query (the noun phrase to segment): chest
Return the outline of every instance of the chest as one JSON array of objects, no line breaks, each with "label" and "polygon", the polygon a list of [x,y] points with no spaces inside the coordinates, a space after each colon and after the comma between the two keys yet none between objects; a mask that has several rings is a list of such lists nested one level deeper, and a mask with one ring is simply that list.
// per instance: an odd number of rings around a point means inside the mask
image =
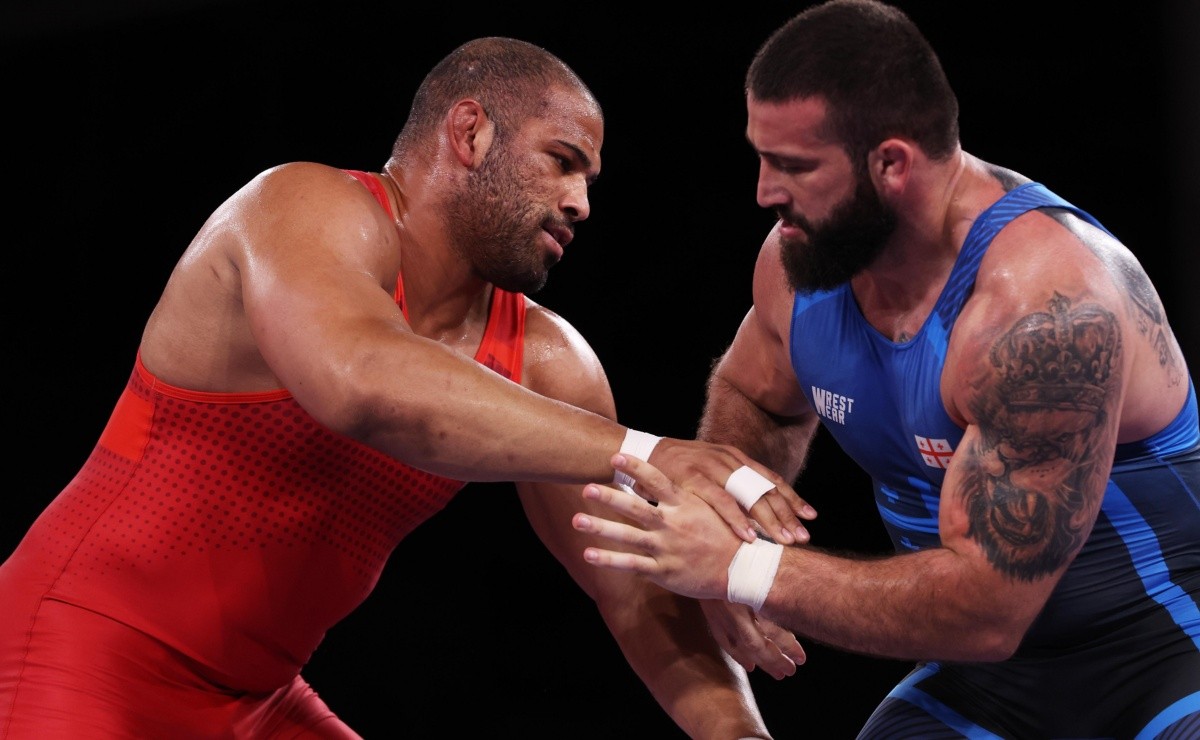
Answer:
[{"label": "chest", "polygon": [[884,335],[860,310],[848,290],[807,298],[798,298],[792,314],[791,359],[798,383],[824,426],[846,452],[876,480],[896,489],[912,488],[916,479],[927,485],[940,486],[954,450],[964,431],[948,414],[940,391],[953,322],[932,313],[922,324],[909,323],[907,340],[899,343]]}]

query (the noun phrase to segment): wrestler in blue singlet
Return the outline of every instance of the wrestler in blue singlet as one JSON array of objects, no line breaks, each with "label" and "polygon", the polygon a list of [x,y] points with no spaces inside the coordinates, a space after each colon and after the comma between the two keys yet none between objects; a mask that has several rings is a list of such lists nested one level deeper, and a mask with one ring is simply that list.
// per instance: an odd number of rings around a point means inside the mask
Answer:
[{"label": "wrestler in blue singlet", "polygon": [[[859,738],[1160,738],[1200,738],[1200,498],[1200,433],[1195,386],[1189,378],[1189,397],[1168,428],[1140,442],[1119,445],[1095,528],[1012,658],[1001,663],[922,663],[878,706]],[[1009,191],[974,222],[942,294],[920,332],[906,343],[893,343],[865,322],[847,283],[833,290],[796,295],[792,319],[792,364],[803,391],[836,441],[873,479],[878,510],[898,552],[940,545],[937,511],[946,465],[965,432],[945,413],[939,386],[949,338],[956,319],[974,285],[980,261],[995,235],[1012,220],[1034,208],[1063,209],[1103,229],[1093,217],[1034,182]],[[800,336],[805,347],[836,347],[836,352],[797,352]]]}]

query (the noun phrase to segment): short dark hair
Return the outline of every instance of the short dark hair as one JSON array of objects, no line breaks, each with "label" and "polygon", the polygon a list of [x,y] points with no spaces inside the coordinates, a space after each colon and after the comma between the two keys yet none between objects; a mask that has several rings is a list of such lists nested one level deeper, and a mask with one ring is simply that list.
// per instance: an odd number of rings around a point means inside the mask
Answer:
[{"label": "short dark hair", "polygon": [[483,37],[462,44],[436,64],[423,80],[415,94],[408,118],[393,147],[393,156],[403,156],[418,148],[418,143],[434,132],[451,106],[458,100],[469,97],[478,100],[496,126],[496,138],[501,141],[527,119],[545,110],[547,89],[556,86],[577,90],[601,110],[593,94],[573,70],[554,54],[532,43],[505,37]]},{"label": "short dark hair", "polygon": [[867,154],[882,141],[895,135],[912,140],[928,155],[937,160],[951,155],[958,143],[958,103],[934,49],[909,17],[900,9],[876,0],[830,0],[799,13],[770,35],[755,55],[746,76],[745,92],[757,101],[779,103],[816,96],[828,104],[828,136],[841,143],[857,167],[864,167]]}]

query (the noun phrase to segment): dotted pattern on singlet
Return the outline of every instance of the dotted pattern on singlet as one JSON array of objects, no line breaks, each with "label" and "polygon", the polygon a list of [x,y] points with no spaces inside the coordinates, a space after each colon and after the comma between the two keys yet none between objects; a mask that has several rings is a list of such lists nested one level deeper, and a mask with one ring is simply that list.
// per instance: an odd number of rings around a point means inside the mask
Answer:
[{"label": "dotted pattern on singlet", "polygon": [[71,486],[75,493],[47,514],[62,521],[47,523],[64,535],[91,527],[73,562],[96,573],[128,565],[151,566],[157,561],[219,548],[264,548],[302,549],[317,541],[341,553],[360,577],[372,584],[399,540],[446,504],[464,484],[417,470],[318,424],[292,398],[258,403],[203,403],[171,397],[152,390],[134,372],[129,391],[155,403],[151,437],[141,460],[136,464],[99,446]]}]

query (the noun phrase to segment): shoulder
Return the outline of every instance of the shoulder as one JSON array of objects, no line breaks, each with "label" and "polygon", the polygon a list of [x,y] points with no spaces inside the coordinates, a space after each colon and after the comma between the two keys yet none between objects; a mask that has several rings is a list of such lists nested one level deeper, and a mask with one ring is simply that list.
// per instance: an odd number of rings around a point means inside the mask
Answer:
[{"label": "shoulder", "polygon": [[531,390],[568,403],[611,416],[611,393],[606,375],[597,354],[582,334],[563,317],[526,296],[526,317],[523,378],[523,384]]},{"label": "shoulder", "polygon": [[244,238],[245,243],[258,249],[268,249],[274,246],[293,248],[306,244],[322,244],[334,251],[345,249],[361,254],[375,250],[383,254],[393,254],[397,236],[391,219],[372,193],[358,180],[342,169],[311,162],[293,162],[275,166],[259,173],[230,198],[217,214],[218,224],[226,218]]},{"label": "shoulder", "polygon": [[281,206],[294,207],[308,211],[326,211],[343,207],[359,207],[363,204],[374,201],[374,196],[355,178],[343,169],[312,162],[290,162],[269,168],[259,173],[246,184],[235,197],[252,201],[260,206]]},{"label": "shoulder", "polygon": [[1112,274],[1110,256],[1121,247],[1113,238],[1074,215],[1059,209],[1038,209],[1022,215],[998,233],[981,263],[977,281],[977,289],[1000,296],[1020,310],[1025,306],[1032,308],[1044,304],[1051,294],[1058,293],[1110,304],[1120,303],[1121,296]]},{"label": "shoulder", "polygon": [[768,233],[759,250],[754,269],[752,288],[754,309],[759,319],[774,333],[781,337],[786,336],[790,324],[794,293],[789,284],[784,266],[783,255],[784,247],[782,243],[777,222]]},{"label": "shoulder", "polygon": [[[955,340],[987,347],[1016,330],[1056,310],[1074,312],[1085,305],[1113,312],[1119,307],[1121,297],[1103,263],[1073,229],[1085,226],[1088,240],[1099,238],[1102,232],[1071,217],[1077,223],[1068,228],[1062,222],[1062,214],[1036,210],[1020,216],[998,233],[980,264],[974,289],[956,324]],[[969,352],[972,357],[985,358],[987,353]]]},{"label": "shoulder", "polygon": [[559,314],[525,296],[526,310],[526,325],[525,342],[527,359],[526,365],[539,369],[544,366],[568,363],[581,369],[600,371],[600,362],[592,347],[577,329]]},{"label": "shoulder", "polygon": [[1117,397],[1153,397],[1148,389],[1153,382],[1163,389],[1170,388],[1170,368],[1162,365],[1158,348],[1165,334],[1155,337],[1151,314],[1159,314],[1161,331],[1166,329],[1160,303],[1144,271],[1127,248],[1105,231],[1062,209],[1039,209],[1020,216],[997,235],[980,265],[975,288],[956,324],[946,365],[954,371],[943,377],[944,386],[956,397],[955,412],[970,420],[967,400],[980,388],[1017,382],[1016,374],[1033,372],[1048,380],[1058,366],[1064,373],[1078,367],[1089,367],[1090,383]]}]

